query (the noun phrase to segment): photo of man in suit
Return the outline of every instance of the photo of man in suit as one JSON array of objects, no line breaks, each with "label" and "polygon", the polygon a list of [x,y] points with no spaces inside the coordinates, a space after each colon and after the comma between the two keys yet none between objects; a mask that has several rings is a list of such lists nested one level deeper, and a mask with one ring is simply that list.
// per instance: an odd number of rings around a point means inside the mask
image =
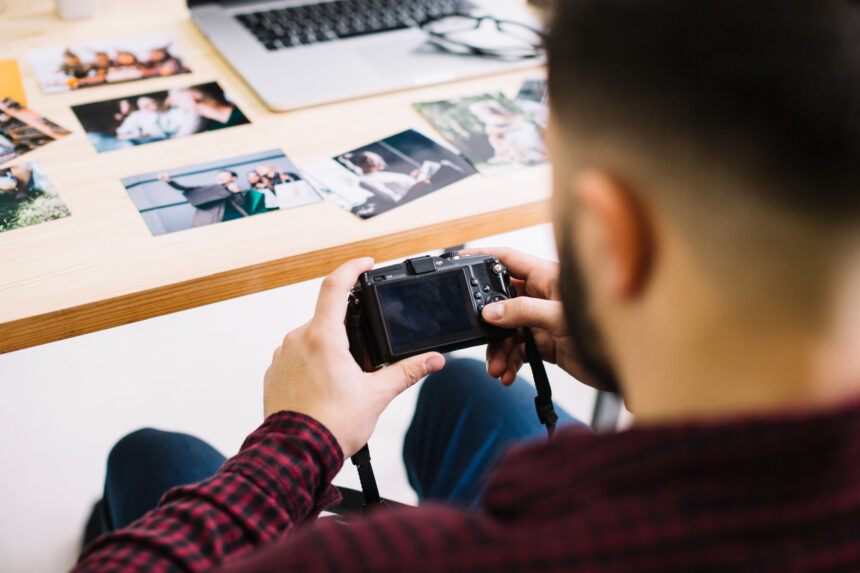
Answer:
[{"label": "photo of man in suit", "polygon": [[249,216],[250,213],[246,210],[246,202],[248,191],[243,191],[237,183],[238,176],[234,171],[225,170],[217,173],[215,183],[210,185],[190,186],[183,185],[173,180],[165,173],[159,174],[159,179],[181,192],[196,210],[190,227],[196,227]]},{"label": "photo of man in suit", "polygon": [[122,180],[132,200],[152,233],[156,235],[181,231],[279,210],[302,206],[320,201],[320,197],[303,179],[295,165],[279,150],[273,149],[236,157],[213,160],[203,163],[126,177]]}]

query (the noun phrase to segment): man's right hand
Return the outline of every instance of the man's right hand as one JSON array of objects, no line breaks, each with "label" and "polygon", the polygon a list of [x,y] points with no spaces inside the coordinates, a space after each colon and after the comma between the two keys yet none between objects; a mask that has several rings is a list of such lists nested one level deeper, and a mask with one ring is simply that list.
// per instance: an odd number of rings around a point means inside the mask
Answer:
[{"label": "man's right hand", "polygon": [[[558,286],[559,264],[512,249],[502,248],[464,249],[460,254],[471,255],[485,254],[493,256],[500,260],[508,270],[518,294],[516,298],[487,305],[481,313],[485,321],[496,326],[511,328],[530,327],[543,360],[556,364],[579,380],[601,390],[601,384],[585,371],[578,359],[576,346],[569,335]],[[490,376],[498,379],[506,386],[513,383],[519,370],[526,361],[524,344],[522,334],[518,334],[503,341],[489,344],[487,348],[487,369]]]}]

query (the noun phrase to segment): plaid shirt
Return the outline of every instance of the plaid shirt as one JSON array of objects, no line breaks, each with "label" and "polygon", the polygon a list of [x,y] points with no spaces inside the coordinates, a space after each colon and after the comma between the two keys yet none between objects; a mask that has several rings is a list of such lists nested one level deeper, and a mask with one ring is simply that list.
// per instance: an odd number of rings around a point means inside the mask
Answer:
[{"label": "plaid shirt", "polygon": [[489,481],[479,512],[430,505],[412,510],[382,512],[346,525],[327,519],[313,521],[320,509],[338,496],[329,483],[344,461],[332,434],[314,420],[294,413],[276,413],[248,438],[240,452],[207,481],[169,491],[156,509],[126,528],[97,540],[82,556],[77,571],[202,571],[221,565],[224,571],[433,571],[644,571],[860,571],[860,403],[823,412],[799,412],[721,422],[637,428],[614,435],[593,436],[574,429],[561,429],[552,442],[514,449],[507,455]]}]

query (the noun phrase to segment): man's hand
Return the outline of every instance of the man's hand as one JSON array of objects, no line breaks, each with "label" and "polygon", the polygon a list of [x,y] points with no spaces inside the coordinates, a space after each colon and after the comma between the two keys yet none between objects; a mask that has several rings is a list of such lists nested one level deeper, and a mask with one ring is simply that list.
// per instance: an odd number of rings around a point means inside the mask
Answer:
[{"label": "man's hand", "polygon": [[[515,298],[487,305],[481,313],[486,322],[500,327],[513,328],[531,327],[540,353],[544,360],[558,365],[579,380],[600,389],[600,384],[583,369],[577,358],[576,347],[568,332],[558,286],[559,267],[557,263],[531,256],[516,250],[503,248],[462,250],[461,255],[487,254],[498,258],[506,267],[519,296]],[[513,383],[517,373],[526,360],[524,344],[520,333],[515,336],[487,346],[487,369],[490,376],[499,379],[506,386]]]},{"label": "man's hand", "polygon": [[170,176],[166,173],[161,173],[157,176],[159,180],[164,182],[169,183],[171,180]]},{"label": "man's hand", "polygon": [[441,354],[433,352],[405,359],[372,373],[364,373],[350,354],[344,319],[346,315],[349,293],[360,274],[372,268],[373,260],[369,258],[348,261],[323,281],[314,316],[308,323],[287,334],[282,345],[275,350],[273,361],[264,377],[264,412],[266,417],[278,411],[289,410],[305,414],[325,425],[338,441],[345,456],[350,457],[367,442],[381,413],[396,396],[428,374],[440,370],[445,364]]}]

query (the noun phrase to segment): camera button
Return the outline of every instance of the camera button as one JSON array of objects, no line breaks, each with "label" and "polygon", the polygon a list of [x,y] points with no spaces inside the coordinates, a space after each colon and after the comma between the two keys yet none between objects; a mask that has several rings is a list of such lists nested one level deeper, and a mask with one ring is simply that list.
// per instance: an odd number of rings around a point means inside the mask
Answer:
[{"label": "camera button", "polygon": [[501,273],[503,269],[502,265],[498,263],[495,263],[492,268],[495,273]]},{"label": "camera button", "polygon": [[493,297],[492,298],[491,302],[498,302],[505,299],[502,296],[498,295],[497,295]]},{"label": "camera button", "polygon": [[479,300],[483,297],[482,296],[480,292],[474,292],[474,297]]},{"label": "camera button", "polygon": [[478,305],[477,309],[478,307],[479,312],[483,310],[484,309],[484,305],[482,304],[478,304]]},{"label": "camera button", "polygon": [[491,290],[489,285],[484,285],[483,287],[483,291],[486,293],[490,292],[490,290]]},{"label": "camera button", "polygon": [[478,286],[479,282],[477,279],[474,278],[470,280],[472,286]]},{"label": "camera button", "polygon": [[436,269],[432,257],[429,256],[419,257],[420,258],[409,259],[408,263],[414,274],[423,274],[436,271]]}]

